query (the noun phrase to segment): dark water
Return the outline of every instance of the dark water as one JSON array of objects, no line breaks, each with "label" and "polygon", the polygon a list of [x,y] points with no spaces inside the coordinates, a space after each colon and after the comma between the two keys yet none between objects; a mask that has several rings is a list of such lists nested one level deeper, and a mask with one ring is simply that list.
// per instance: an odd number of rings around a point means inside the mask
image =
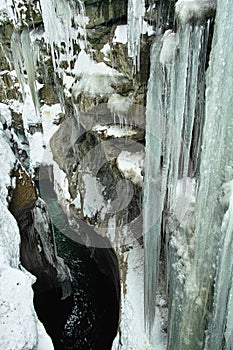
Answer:
[{"label": "dark water", "polygon": [[[67,219],[64,213],[58,204],[56,196],[52,189],[52,184],[46,183],[46,191],[42,192],[42,197],[48,205],[53,223],[58,255],[63,258],[70,270],[72,276],[73,298],[70,312],[66,321],[63,332],[57,345],[55,345],[56,349],[73,350],[110,350],[112,342],[116,334],[117,330],[119,314],[119,275],[117,259],[115,255],[111,249],[95,249],[93,260],[93,253],[83,245],[67,237],[76,234],[69,228]],[[54,318],[54,323],[58,316],[55,309]],[[53,324],[52,318],[49,323],[49,329]],[[53,332],[47,330],[53,337]],[[113,262],[113,265],[108,267]],[[105,264],[104,270],[103,263]]]}]

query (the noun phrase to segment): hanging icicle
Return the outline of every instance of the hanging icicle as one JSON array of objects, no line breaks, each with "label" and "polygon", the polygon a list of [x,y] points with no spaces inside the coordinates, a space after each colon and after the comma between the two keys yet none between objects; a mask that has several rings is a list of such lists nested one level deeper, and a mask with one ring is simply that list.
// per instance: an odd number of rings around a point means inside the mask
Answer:
[{"label": "hanging icicle", "polygon": [[[170,301],[169,312],[168,345],[171,350],[195,348],[193,339],[187,346],[186,342],[189,336],[188,320],[183,320],[183,299],[184,281],[190,270],[192,256],[193,214],[191,214],[194,201],[195,176],[199,171],[199,164],[198,160],[200,156],[202,135],[200,126],[204,124],[204,106],[203,99],[205,84],[205,72],[209,29],[209,22],[206,17],[205,23],[188,24],[184,23],[179,26],[179,30],[176,34],[170,30],[165,33],[162,39],[158,37],[151,51],[151,69],[147,99],[146,161],[145,172],[144,219],[145,269],[145,318],[147,331],[151,335],[154,324],[156,305],[156,297],[161,240],[168,243],[166,247],[169,297]],[[180,326],[183,321],[187,332]]]},{"label": "hanging icicle", "polygon": [[128,55],[133,61],[133,66],[135,71],[139,71],[140,67],[140,43],[141,35],[143,31],[143,20],[145,13],[145,4],[144,0],[128,0],[128,33],[127,31],[128,37]]},{"label": "hanging icicle", "polygon": [[45,40],[50,45],[54,69],[61,74],[63,70],[59,68],[60,62],[64,60],[70,63],[70,61],[76,53],[75,52],[74,44],[78,44],[81,49],[85,49],[87,46],[86,24],[88,23],[88,19],[85,14],[85,7],[82,1],[78,0],[79,1],[72,0],[68,1],[60,0],[53,0],[49,1],[45,0],[40,0],[42,15],[45,31]]},{"label": "hanging icicle", "polygon": [[29,30],[25,28],[22,32],[15,30],[12,35],[11,42],[11,47],[13,58],[15,70],[20,83],[24,99],[26,98],[26,93],[25,88],[28,83],[29,86],[32,99],[36,112],[38,111],[39,107],[39,103],[36,86],[36,74],[34,58],[33,47],[30,38]]}]

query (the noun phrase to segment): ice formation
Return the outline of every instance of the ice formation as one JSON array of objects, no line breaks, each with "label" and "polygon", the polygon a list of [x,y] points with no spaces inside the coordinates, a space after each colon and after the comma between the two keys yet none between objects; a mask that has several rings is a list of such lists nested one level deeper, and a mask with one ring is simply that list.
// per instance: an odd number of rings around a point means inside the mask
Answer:
[{"label": "ice formation", "polygon": [[79,0],[66,2],[63,0],[53,0],[51,1],[41,0],[40,3],[42,11],[43,22],[45,27],[45,38],[51,49],[53,64],[56,71],[62,73],[62,69],[60,69],[59,65],[64,59],[69,63],[75,54],[74,45],[76,43],[83,49],[87,47],[86,26],[88,19],[85,14],[85,8],[83,2]]},{"label": "ice formation", "polygon": [[133,64],[136,70],[139,70],[140,66],[140,43],[141,35],[143,32],[143,20],[145,12],[145,4],[144,0],[128,0],[128,28],[127,26],[128,32],[128,54],[133,60]]},{"label": "ice formation", "polygon": [[[232,37],[225,34],[232,25],[232,3],[218,1],[214,36],[208,71],[205,74],[208,43],[211,21],[207,19],[214,14],[215,5],[213,1],[199,1],[179,0],[176,4],[176,11],[181,25],[177,33],[166,32],[162,40],[158,37],[152,48],[151,56],[152,61],[147,101],[147,117],[144,218],[145,262],[145,315],[148,332],[152,334],[156,307],[155,298],[157,287],[160,246],[162,241],[166,253],[169,303],[168,350],[212,349],[231,349],[232,333],[232,263],[230,255],[232,230],[231,214],[232,206],[231,188],[232,172],[232,128],[231,108],[232,94],[232,67],[228,59],[232,45]],[[222,197],[222,191],[229,192]],[[150,264],[154,260],[156,268]]]},{"label": "ice formation", "polygon": [[[14,31],[12,36],[11,43],[11,47],[14,63],[15,70],[21,86],[23,94],[24,99],[26,99],[25,85],[28,84],[35,109],[38,110],[39,106],[36,85],[36,77],[34,60],[32,46],[28,29],[24,29],[22,32],[17,30]],[[26,71],[27,77],[25,77],[24,71]]]},{"label": "ice formation", "polygon": [[[162,244],[166,259],[167,288],[169,300],[168,350],[199,350],[232,349],[233,291],[232,278],[233,264],[231,252],[233,248],[232,235],[233,198],[232,141],[232,66],[229,58],[232,54],[233,5],[231,1],[218,0],[214,36],[209,62],[210,37],[216,6],[215,0],[177,0],[175,7],[178,31],[167,30],[161,38],[159,32],[151,50],[151,67],[147,98],[146,148],[144,212],[144,240],[145,254],[144,273],[145,321],[151,344],[142,329],[143,319],[142,263],[136,264],[141,252],[138,247],[127,255],[129,266],[126,282],[128,290],[122,305],[122,349],[150,348],[150,345],[164,348],[164,340],[156,344],[153,340],[158,319],[156,315],[159,265]],[[132,137],[135,131],[127,129],[126,116],[134,100],[129,96],[122,96],[114,91],[114,87],[123,76],[116,70],[110,67],[111,46],[108,40],[101,51],[107,64],[94,62],[87,38],[86,26],[88,22],[83,1],[40,0],[41,12],[45,31],[43,35],[49,54],[51,51],[54,73],[61,79],[66,97],[76,100],[83,94],[90,97],[100,96],[106,98],[108,108],[115,117],[116,126],[97,125],[92,129],[103,137]],[[94,219],[97,214],[104,220],[107,213],[112,215],[107,228],[110,236],[115,240],[116,219],[103,195],[105,188],[90,171],[83,176],[83,199],[79,193],[73,202],[70,195],[68,177],[52,158],[49,140],[58,127],[53,122],[61,112],[61,105],[44,106],[39,110],[37,92],[40,87],[36,81],[35,65],[38,59],[35,43],[30,27],[26,22],[26,12],[20,11],[19,2],[0,0],[0,21],[9,16],[15,26],[11,43],[14,65],[25,102],[11,102],[11,109],[22,113],[24,130],[30,146],[31,169],[41,164],[53,165],[55,189],[61,202],[68,208],[71,201],[79,210],[82,206],[85,218]],[[0,162],[5,165],[0,170],[0,219],[3,230],[0,242],[0,298],[0,309],[2,326],[0,332],[0,346],[7,350],[19,344],[20,348],[52,349],[52,344],[38,321],[33,308],[31,284],[35,279],[19,267],[19,235],[16,222],[7,209],[7,187],[15,185],[9,174],[16,160],[9,141],[13,134],[3,129],[11,126],[11,115],[8,107],[0,103]],[[140,69],[140,40],[143,33],[153,34],[153,29],[144,21],[145,5],[144,0],[128,0],[128,25],[117,25],[112,43],[128,44],[128,55],[132,60],[135,71]],[[143,155],[122,151],[117,157],[116,162],[121,173],[135,184],[142,186]],[[29,133],[30,126],[42,122],[43,132]],[[33,212],[38,218],[38,226],[42,220],[39,209]],[[159,1],[151,3],[151,9],[155,9]],[[28,301],[20,304],[19,298],[25,301],[25,294]],[[21,10],[26,10],[25,4],[21,4]],[[12,338],[11,333],[16,333],[17,338]],[[62,68],[65,61],[67,68]],[[21,318],[26,320],[24,325]]]}]

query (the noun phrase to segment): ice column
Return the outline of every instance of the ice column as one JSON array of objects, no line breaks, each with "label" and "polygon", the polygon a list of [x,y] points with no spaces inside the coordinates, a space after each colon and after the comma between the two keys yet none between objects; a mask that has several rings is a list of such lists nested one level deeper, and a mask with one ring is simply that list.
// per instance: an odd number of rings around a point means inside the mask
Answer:
[{"label": "ice column", "polygon": [[[213,311],[208,332],[209,336],[205,349],[211,350],[218,349],[231,350],[233,345],[233,285],[232,281],[233,273],[233,183],[233,128],[232,109],[233,93],[232,89],[233,83],[233,68],[230,57],[233,45],[233,38],[231,34],[231,29],[233,25],[233,4],[231,0],[225,1],[219,0],[217,4],[216,25],[213,41],[214,45],[211,53],[208,74],[206,97],[206,123],[204,133],[205,140],[203,152],[202,175],[199,194],[200,208],[198,213],[199,225],[196,234],[198,244],[196,250],[195,270],[198,278],[202,276],[203,270],[203,263],[207,282],[201,278],[199,284],[201,288],[213,287],[212,278],[208,277],[212,275],[213,265],[217,252],[218,256],[216,270],[216,276],[214,284],[214,294]],[[206,209],[201,216],[201,211],[206,203]]]},{"label": "ice column", "polygon": [[[34,53],[32,48],[32,44],[30,38],[30,34],[28,29],[24,29],[23,32],[15,30],[12,35],[11,42],[11,47],[13,58],[15,70],[21,86],[24,98],[26,98],[25,86],[28,82],[33,102],[36,110],[39,108],[39,104],[36,87],[36,74],[34,60]],[[25,70],[27,75],[25,78]]]},{"label": "ice column", "polygon": [[140,41],[141,35],[143,31],[143,20],[145,12],[145,4],[144,0],[128,0],[128,55],[132,58],[133,62],[134,69],[138,71],[140,68]]},{"label": "ice column", "polygon": [[[144,207],[145,276],[145,311],[146,327],[150,335],[152,331],[156,306],[156,296],[161,240],[165,246],[164,250],[167,255],[167,274],[171,279],[168,283],[170,305],[169,309],[170,321],[168,332],[169,336],[169,349],[191,349],[190,343],[186,348],[183,331],[180,327],[179,321],[183,316],[182,295],[177,294],[183,287],[182,276],[178,276],[173,269],[180,257],[170,253],[170,239],[180,232],[178,228],[184,217],[190,209],[193,196],[193,184],[195,184],[195,177],[199,172],[199,164],[202,135],[202,128],[204,121],[204,106],[205,70],[210,22],[208,18],[204,19],[196,24],[182,22],[177,33],[174,33],[170,30],[166,31],[163,37],[158,36],[151,53],[151,69],[147,100],[146,159]],[[184,279],[189,271],[191,254],[187,253],[183,261]],[[190,241],[184,239],[185,245],[184,252],[190,252]],[[181,279],[176,281],[172,277]],[[179,289],[179,280],[181,284]]]}]

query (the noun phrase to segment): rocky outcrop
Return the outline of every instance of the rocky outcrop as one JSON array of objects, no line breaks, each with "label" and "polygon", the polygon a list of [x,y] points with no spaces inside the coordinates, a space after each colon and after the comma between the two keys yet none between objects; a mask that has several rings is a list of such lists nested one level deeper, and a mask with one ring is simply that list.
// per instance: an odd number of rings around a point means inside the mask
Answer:
[{"label": "rocky outcrop", "polygon": [[53,233],[53,229],[46,204],[39,198],[35,185],[22,167],[19,164],[16,169],[12,172],[12,176],[15,180],[15,187],[10,189],[10,198],[9,209],[16,219],[19,226],[21,237],[21,249],[20,247],[21,262],[25,268],[37,277],[35,289],[41,290],[51,288],[60,290],[61,298],[65,298],[71,294],[70,277],[69,272],[60,258],[57,257]]},{"label": "rocky outcrop", "polygon": [[101,25],[105,24],[110,25],[113,23],[115,23],[126,19],[127,13],[127,2],[126,0],[122,0],[113,2],[110,0],[104,1],[106,0],[85,0],[86,15],[88,16],[89,20],[88,24],[88,28],[95,28]]}]

